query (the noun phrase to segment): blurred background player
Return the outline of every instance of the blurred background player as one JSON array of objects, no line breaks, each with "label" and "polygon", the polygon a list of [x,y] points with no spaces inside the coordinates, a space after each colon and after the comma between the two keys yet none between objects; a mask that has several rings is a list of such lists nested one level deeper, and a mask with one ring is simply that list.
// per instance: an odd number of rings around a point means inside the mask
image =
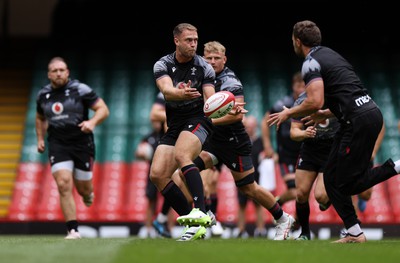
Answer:
[{"label": "blurred background player", "polygon": [[271,114],[282,111],[284,106],[288,108],[292,107],[294,103],[301,93],[305,91],[305,85],[300,72],[296,72],[292,78],[292,93],[277,101],[270,110],[265,113],[264,118],[261,124],[263,143],[264,145],[265,157],[278,159],[281,175],[287,187],[286,191],[277,196],[278,203],[282,205],[288,201],[295,200],[296,196],[295,175],[295,168],[298,156],[300,150],[301,142],[295,141],[290,138],[290,121],[281,124],[280,128],[276,132],[277,154],[274,153],[273,144],[271,140],[270,128],[267,122]]},{"label": "blurred background player", "polygon": [[[48,78],[50,83],[42,88],[38,93],[36,103],[36,121],[37,149],[39,153],[45,152],[46,145],[45,138],[47,132],[48,154],[52,173],[58,188],[61,209],[65,218],[68,235],[64,239],[77,239],[81,238],[78,228],[78,223],[76,213],[76,206],[73,194],[74,185],[86,206],[91,206],[94,200],[93,183],[93,166],[95,155],[95,145],[93,132],[96,126],[102,123],[109,115],[109,109],[103,100],[87,85],[78,81],[70,79],[70,72],[64,59],[60,57],[53,57],[48,64]],[[94,115],[89,119],[89,110],[94,111]]]},{"label": "blurred background player", "polygon": [[[251,155],[254,167],[255,167],[254,176],[255,180],[259,183],[260,175],[258,168],[261,160],[264,158],[264,153],[263,142],[261,136],[259,136],[259,126],[258,121],[256,117],[252,115],[246,115],[243,119],[243,123],[252,143],[252,150]],[[242,192],[238,191],[239,210],[238,211],[238,221],[237,228],[234,229],[232,235],[239,238],[247,238],[249,235],[246,229],[246,210],[247,204],[249,200]],[[264,214],[265,212],[264,208],[257,202],[250,200],[253,202],[256,214],[256,220],[255,224],[254,237],[267,237],[267,231],[265,227],[265,218]]]},{"label": "blurred background player", "polygon": [[[163,204],[162,204],[160,213],[157,215],[157,219],[154,219],[154,216],[157,209],[157,204],[158,192],[154,184],[150,180],[149,175],[148,177],[146,188],[146,196],[148,200],[148,205],[146,213],[146,220],[145,224],[139,231],[138,236],[142,238],[148,238],[146,237],[155,238],[157,235],[156,230],[162,236],[168,238],[172,237],[171,236],[169,228],[167,224],[168,214],[170,207],[167,200],[163,199]],[[144,160],[149,162],[149,167],[150,167],[153,155],[156,148],[159,140],[164,133],[164,122],[154,120],[151,121],[152,127],[152,131],[146,136],[142,139],[137,148],[135,153],[135,157],[140,160]]]},{"label": "blurred background player", "polygon": [[[323,179],[323,173],[333,142],[333,138],[340,127],[339,123],[335,117],[328,118],[322,123],[316,125],[312,124],[306,125],[301,116],[296,118],[292,118],[291,123],[290,135],[292,140],[302,142],[298,160],[297,162],[295,175],[296,191],[296,217],[298,225],[301,227],[301,233],[295,240],[311,240],[311,233],[309,223],[310,210],[309,201],[309,196],[315,181],[314,195],[322,210],[326,210],[329,206],[329,199],[325,190]],[[301,104],[306,97],[306,92],[303,92],[295,102],[293,106]]]}]

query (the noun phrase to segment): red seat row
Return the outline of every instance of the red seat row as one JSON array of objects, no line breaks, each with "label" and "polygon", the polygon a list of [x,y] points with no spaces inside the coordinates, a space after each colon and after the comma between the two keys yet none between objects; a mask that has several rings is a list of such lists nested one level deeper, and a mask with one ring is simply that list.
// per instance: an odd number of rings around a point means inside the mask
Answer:
[{"label": "red seat row", "polygon": [[[94,169],[94,180],[95,202],[89,209],[84,205],[80,197],[74,189],[76,204],[77,218],[81,221],[93,221],[144,222],[146,215],[147,201],[145,194],[148,172],[148,163],[143,161],[136,161],[128,164],[120,162],[110,163],[96,163]],[[48,164],[34,163],[20,163],[11,204],[9,210],[8,220],[15,221],[64,221],[60,207],[58,190]],[[359,215],[362,223],[400,223],[400,206],[394,205],[400,203],[400,177],[394,177],[385,182],[375,186],[371,199],[367,204],[367,209]],[[237,220],[238,209],[237,190],[233,179],[229,170],[223,165],[217,188],[219,201],[217,209],[218,220],[228,224],[235,224]],[[321,212],[315,199],[312,191],[310,197],[310,223],[342,223],[333,207],[330,207],[327,211]],[[278,167],[276,169],[276,189],[272,191],[274,195],[280,194],[286,187],[280,175]],[[250,223],[255,222],[256,218],[254,206],[250,201],[246,209],[246,220]],[[295,215],[295,201],[290,201],[283,205],[284,210]],[[272,223],[272,217],[265,209],[265,223]]]}]

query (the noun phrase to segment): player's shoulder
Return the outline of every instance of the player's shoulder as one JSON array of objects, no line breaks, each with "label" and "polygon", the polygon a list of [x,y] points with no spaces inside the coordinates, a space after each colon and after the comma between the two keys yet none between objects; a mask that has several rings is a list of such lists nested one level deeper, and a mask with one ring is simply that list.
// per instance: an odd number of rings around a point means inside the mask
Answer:
[{"label": "player's shoulder", "polygon": [[235,72],[231,69],[228,67],[224,67],[224,68],[219,75],[220,77],[231,81],[238,84],[238,85],[242,85],[242,84],[239,78]]},{"label": "player's shoulder", "polygon": [[201,68],[204,73],[204,75],[210,78],[210,79],[214,79],[216,74],[212,66],[206,61],[204,57],[201,56],[196,54],[194,58],[194,64],[193,64],[195,68]]},{"label": "player's shoulder", "polygon": [[197,65],[201,66],[205,68],[212,68],[212,66],[208,63],[204,57],[197,54],[196,54],[194,58],[194,62],[196,66]]},{"label": "player's shoulder", "polygon": [[46,85],[39,89],[37,93],[37,97],[38,99],[42,96],[52,91],[51,85],[49,84]]},{"label": "player's shoulder", "polygon": [[167,63],[165,62],[170,62],[170,63],[174,62],[174,53],[170,53],[170,54],[165,55],[160,58],[156,63],[158,62]]},{"label": "player's shoulder", "polygon": [[77,89],[80,94],[84,94],[92,92],[92,88],[88,85],[79,81],[80,80],[75,79],[73,80],[71,80],[67,83],[66,88],[71,89]]},{"label": "player's shoulder", "polygon": [[174,53],[172,53],[161,57],[154,63],[153,70],[156,73],[163,72],[167,70],[168,70],[169,67],[173,67],[173,65],[175,65]]}]

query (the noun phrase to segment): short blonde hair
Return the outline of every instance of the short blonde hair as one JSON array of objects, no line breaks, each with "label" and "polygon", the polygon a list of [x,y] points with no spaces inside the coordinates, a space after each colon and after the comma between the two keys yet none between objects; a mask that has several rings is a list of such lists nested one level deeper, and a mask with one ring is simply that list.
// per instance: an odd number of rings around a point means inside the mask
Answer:
[{"label": "short blonde hair", "polygon": [[213,53],[220,53],[225,55],[226,49],[220,42],[216,41],[211,41],[204,44],[204,52]]}]

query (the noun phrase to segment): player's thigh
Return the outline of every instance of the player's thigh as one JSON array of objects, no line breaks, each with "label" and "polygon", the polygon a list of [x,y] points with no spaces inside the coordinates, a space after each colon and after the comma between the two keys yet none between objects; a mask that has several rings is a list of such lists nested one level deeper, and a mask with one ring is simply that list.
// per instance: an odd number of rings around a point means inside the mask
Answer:
[{"label": "player's thigh", "polygon": [[177,164],[175,160],[175,151],[174,146],[166,145],[163,144],[158,146],[154,154],[150,170],[150,177],[153,178],[170,178],[177,168]]},{"label": "player's thigh", "polygon": [[188,131],[182,131],[179,136],[176,142],[175,147],[175,157],[178,162],[180,162],[181,167],[188,164],[185,162],[192,162],[200,153],[202,149],[202,144],[198,137],[194,134]]},{"label": "player's thigh", "polygon": [[311,189],[315,180],[317,176],[317,172],[305,170],[297,169],[295,175],[295,183],[296,187],[297,195],[302,198],[308,199]]}]

